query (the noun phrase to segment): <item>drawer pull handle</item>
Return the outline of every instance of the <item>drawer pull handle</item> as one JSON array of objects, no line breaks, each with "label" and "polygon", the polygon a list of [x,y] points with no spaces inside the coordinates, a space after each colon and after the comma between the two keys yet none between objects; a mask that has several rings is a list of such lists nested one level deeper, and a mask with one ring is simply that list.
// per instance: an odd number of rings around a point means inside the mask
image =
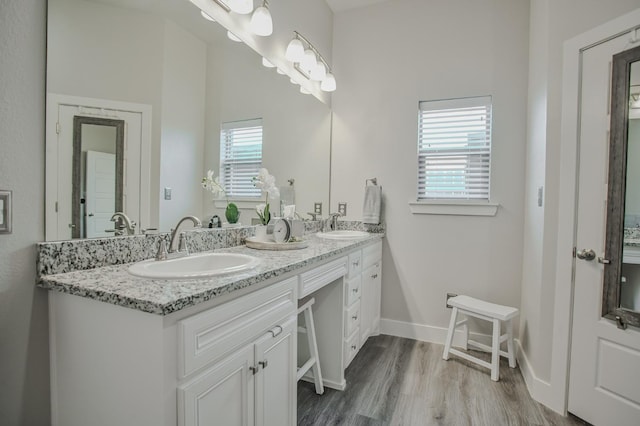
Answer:
[{"label": "drawer pull handle", "polygon": [[359,318],[357,317],[359,316],[356,315],[352,316],[353,321],[354,320],[357,320]]},{"label": "drawer pull handle", "polygon": [[351,349],[355,351],[357,348],[357,346],[356,345],[352,345],[351,348]]},{"label": "drawer pull handle", "polygon": [[373,279],[377,278],[378,276],[378,274],[375,274],[371,276]]},{"label": "drawer pull handle", "polygon": [[268,360],[265,359],[264,361],[260,361],[258,364],[264,369],[266,368],[268,364]]},{"label": "drawer pull handle", "polygon": [[250,366],[249,368],[251,371],[254,376],[257,373],[258,369],[258,368],[254,366]]},{"label": "drawer pull handle", "polygon": [[354,267],[360,266],[359,265],[359,261],[355,261],[352,263]]},{"label": "drawer pull handle", "polygon": [[272,337],[276,337],[282,333],[283,329],[280,325],[277,326],[270,330],[269,331],[272,335]]}]

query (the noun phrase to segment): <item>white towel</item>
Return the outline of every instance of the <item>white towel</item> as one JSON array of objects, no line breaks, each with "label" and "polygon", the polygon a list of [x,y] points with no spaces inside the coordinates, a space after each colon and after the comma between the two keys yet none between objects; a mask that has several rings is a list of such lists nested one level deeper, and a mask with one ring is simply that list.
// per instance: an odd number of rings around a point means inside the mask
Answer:
[{"label": "white towel", "polygon": [[379,224],[380,222],[381,201],[382,187],[375,185],[370,185],[365,187],[365,192],[363,210],[363,223],[368,224]]}]

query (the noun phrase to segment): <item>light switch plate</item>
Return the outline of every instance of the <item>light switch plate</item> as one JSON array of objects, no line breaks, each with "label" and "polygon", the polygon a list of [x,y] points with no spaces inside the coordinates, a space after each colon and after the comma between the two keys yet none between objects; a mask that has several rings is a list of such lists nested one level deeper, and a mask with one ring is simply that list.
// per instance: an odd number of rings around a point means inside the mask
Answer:
[{"label": "light switch plate", "polygon": [[322,214],[322,203],[320,202],[315,202],[314,205],[314,213],[320,215]]},{"label": "light switch plate", "polygon": [[338,205],[338,214],[339,212],[342,216],[346,216],[347,214],[347,203],[345,202],[339,202]]},{"label": "light switch plate", "polygon": [[4,190],[0,190],[0,234],[10,234],[12,231],[12,205],[11,201],[12,195],[12,191]]},{"label": "light switch plate", "polygon": [[172,196],[172,188],[168,187],[165,187],[164,190],[164,199],[167,200],[171,200]]}]

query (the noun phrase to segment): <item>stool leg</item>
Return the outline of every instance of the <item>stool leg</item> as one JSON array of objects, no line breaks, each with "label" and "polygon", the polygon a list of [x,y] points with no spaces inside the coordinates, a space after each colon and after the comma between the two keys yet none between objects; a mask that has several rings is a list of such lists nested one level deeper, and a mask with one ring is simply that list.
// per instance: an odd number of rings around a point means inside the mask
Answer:
[{"label": "stool leg", "polygon": [[458,311],[458,307],[453,307],[447,337],[445,342],[445,346],[443,354],[443,359],[448,361],[449,357],[449,352],[451,348],[453,338],[456,326],[457,317]]},{"label": "stool leg", "polygon": [[500,349],[500,328],[501,324],[499,319],[493,319],[492,351],[491,374],[491,380],[495,381],[499,381],[499,371]]},{"label": "stool leg", "polygon": [[465,322],[462,327],[463,327],[463,344],[462,348],[466,351],[468,350],[468,346],[469,330],[468,324]]},{"label": "stool leg", "polygon": [[315,360],[315,362],[311,368],[313,373],[316,393],[320,395],[324,393],[323,381],[320,367],[318,350],[315,331],[315,327],[311,307],[304,310],[305,321],[305,325],[307,332],[307,336],[310,354]]},{"label": "stool leg", "polygon": [[516,366],[513,337],[513,325],[512,320],[508,320],[507,325],[507,346],[508,352],[509,368],[515,368]]}]

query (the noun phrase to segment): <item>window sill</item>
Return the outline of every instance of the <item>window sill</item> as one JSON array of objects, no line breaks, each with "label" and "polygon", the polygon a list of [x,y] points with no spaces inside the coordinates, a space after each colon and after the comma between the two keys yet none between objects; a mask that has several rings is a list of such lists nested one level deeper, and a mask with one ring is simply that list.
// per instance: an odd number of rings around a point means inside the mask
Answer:
[{"label": "window sill", "polygon": [[483,202],[479,203],[478,202],[459,200],[461,201],[423,201],[409,202],[410,210],[412,214],[447,215],[470,216],[496,216],[499,204],[487,203]]},{"label": "window sill", "polygon": [[[253,199],[249,198],[245,198],[239,199],[230,198],[228,203],[234,203],[240,209],[255,209],[256,205],[264,203],[264,200],[257,198]],[[224,209],[227,207],[227,199],[215,199],[214,202],[214,207]]]}]

